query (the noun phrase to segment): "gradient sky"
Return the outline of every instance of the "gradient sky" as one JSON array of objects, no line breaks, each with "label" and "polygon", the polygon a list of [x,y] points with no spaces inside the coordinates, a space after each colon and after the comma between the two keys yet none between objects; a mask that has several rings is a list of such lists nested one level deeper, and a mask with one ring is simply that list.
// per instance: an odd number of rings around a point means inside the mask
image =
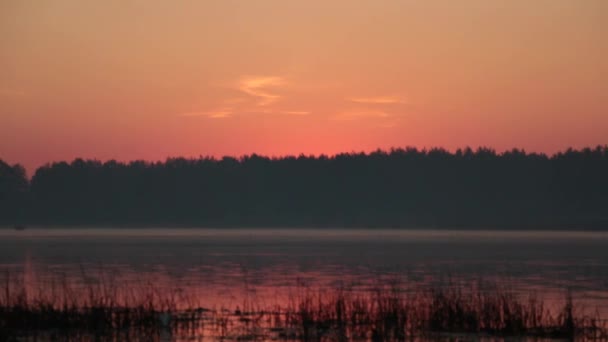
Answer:
[{"label": "gradient sky", "polygon": [[608,0],[476,0],[358,1],[354,0],[158,1],[143,0],[65,1],[1,0],[0,5],[0,158],[12,163],[22,163],[30,170],[51,160],[70,160],[75,157],[160,160],[168,156],[237,155],[254,152],[268,155],[332,153],[411,145],[419,147],[442,146],[448,148],[485,145],[501,150],[514,147],[550,153],[568,146],[578,147],[608,143]]}]

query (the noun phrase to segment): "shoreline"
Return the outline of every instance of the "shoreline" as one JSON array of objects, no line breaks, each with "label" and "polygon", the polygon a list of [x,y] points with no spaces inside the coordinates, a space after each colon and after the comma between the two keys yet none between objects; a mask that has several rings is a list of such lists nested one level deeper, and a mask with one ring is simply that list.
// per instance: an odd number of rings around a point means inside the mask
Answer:
[{"label": "shoreline", "polygon": [[198,230],[225,230],[229,231],[240,230],[282,230],[333,231],[416,231],[425,232],[442,231],[477,232],[482,231],[505,232],[608,232],[608,224],[599,226],[590,226],[570,225],[566,226],[552,225],[533,225],[529,227],[487,226],[454,226],[450,227],[424,226],[404,226],[400,227],[382,226],[375,227],[363,226],[318,226],[304,225],[300,226],[296,225],[291,226],[275,225],[209,225],[183,224],[38,224],[26,225],[24,230],[16,230],[13,225],[4,225],[0,224],[0,230],[6,230],[25,231],[33,229],[50,229],[48,230],[59,229],[73,230],[82,229],[173,229]]}]

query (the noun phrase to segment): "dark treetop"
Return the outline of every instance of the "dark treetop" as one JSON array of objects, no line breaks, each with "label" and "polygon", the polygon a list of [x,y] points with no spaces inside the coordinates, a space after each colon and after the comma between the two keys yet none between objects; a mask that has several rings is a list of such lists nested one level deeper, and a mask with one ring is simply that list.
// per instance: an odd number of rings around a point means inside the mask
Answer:
[{"label": "dark treetop", "polygon": [[570,150],[550,156],[514,150],[500,154],[487,148],[459,150],[452,154],[442,149],[420,150],[413,148],[378,151],[369,154],[355,153],[314,157],[307,156],[272,158],[257,156],[189,159],[173,158],[160,162],[135,161],[128,163],[76,159],[72,163],[58,162],[39,168],[29,182],[21,165],[12,166],[0,161],[0,223],[7,225],[22,223],[41,225],[155,225],[218,226],[437,227],[489,228],[494,227],[533,228],[608,228],[608,146],[592,149]]}]

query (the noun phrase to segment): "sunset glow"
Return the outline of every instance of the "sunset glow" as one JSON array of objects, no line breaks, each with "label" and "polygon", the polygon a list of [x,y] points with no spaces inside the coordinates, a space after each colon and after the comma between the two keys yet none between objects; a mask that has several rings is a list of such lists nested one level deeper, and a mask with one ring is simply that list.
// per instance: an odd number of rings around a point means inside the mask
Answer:
[{"label": "sunset glow", "polygon": [[38,2],[11,0],[0,3],[0,156],[8,162],[24,164],[30,172],[46,162],[76,158],[162,160],[169,156],[236,155],[255,153],[273,156],[289,154],[328,154],[404,146],[452,148],[483,145],[502,150],[517,147],[548,153],[569,147],[593,146],[608,143],[608,4],[605,0],[465,1],[269,1],[69,1],[63,0]]}]

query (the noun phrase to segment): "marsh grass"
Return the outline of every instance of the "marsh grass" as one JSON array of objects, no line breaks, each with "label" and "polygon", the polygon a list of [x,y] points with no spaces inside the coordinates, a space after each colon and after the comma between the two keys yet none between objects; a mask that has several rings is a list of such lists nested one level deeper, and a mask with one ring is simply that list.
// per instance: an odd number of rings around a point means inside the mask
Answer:
[{"label": "marsh grass", "polygon": [[285,303],[266,307],[245,301],[235,309],[205,308],[198,303],[205,298],[190,298],[178,289],[159,288],[152,283],[145,283],[138,287],[121,288],[113,279],[106,279],[82,288],[73,288],[67,281],[33,289],[25,283],[7,273],[0,298],[0,340],[28,339],[35,340],[39,338],[69,340],[149,340],[209,337],[213,339],[244,340],[347,341],[357,340],[376,341],[398,341],[457,334],[476,336],[550,338],[589,340],[608,340],[608,329],[598,313],[589,314],[574,304],[570,294],[565,294],[560,303],[548,305],[541,299],[532,295],[524,297],[514,291],[496,286],[489,288],[457,286],[411,290],[397,284],[389,287],[381,286],[371,291],[356,291],[345,288],[323,290],[303,287]]},{"label": "marsh grass", "polygon": [[[35,287],[18,277],[12,277],[7,271],[0,299],[0,341],[18,338],[34,338],[39,335],[52,339],[81,340],[94,336],[122,340],[130,336],[147,337],[156,336],[163,332],[187,332],[197,330],[205,322],[202,317],[206,310],[198,307],[178,289],[172,290],[156,287],[150,282],[124,288],[117,282],[104,278],[84,286],[73,286],[64,278],[59,282],[53,282]],[[188,310],[178,310],[179,306],[193,308]]]},{"label": "marsh grass", "polygon": [[543,301],[533,296],[522,299],[513,292],[501,289],[490,291],[482,291],[478,289],[468,290],[448,287],[426,291],[404,292],[394,289],[377,290],[371,295],[338,290],[330,293],[306,294],[285,309],[286,327],[296,328],[297,336],[303,340],[318,340],[328,336],[333,340],[362,339],[376,341],[397,341],[415,337],[442,334],[473,334],[479,336],[521,337],[603,340],[608,339],[606,323],[599,318],[599,314],[588,315],[582,310],[575,307],[569,294],[564,299],[561,307],[554,311],[547,308]]}]

